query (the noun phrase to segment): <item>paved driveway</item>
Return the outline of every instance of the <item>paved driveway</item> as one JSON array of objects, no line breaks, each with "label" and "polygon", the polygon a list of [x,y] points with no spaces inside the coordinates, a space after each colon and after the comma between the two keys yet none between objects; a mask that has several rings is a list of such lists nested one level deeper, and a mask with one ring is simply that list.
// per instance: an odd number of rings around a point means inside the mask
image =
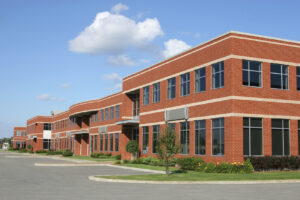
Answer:
[{"label": "paved driveway", "polygon": [[141,172],[104,166],[73,167],[44,167],[34,166],[34,163],[64,163],[65,161],[49,159],[50,158],[17,157],[13,157],[15,154],[0,152],[0,200],[15,200],[19,199],[32,200],[51,200],[87,200],[92,199],[111,200],[116,199],[121,200],[125,199],[132,200],[147,200],[162,199],[167,200],[184,199],[188,200],[195,199],[212,200],[223,199],[237,200],[244,199],[266,200],[270,199],[287,200],[292,199],[299,200],[300,196],[300,184],[266,184],[244,185],[163,185],[141,184],[107,183],[88,181],[88,175],[128,174],[141,174]]}]

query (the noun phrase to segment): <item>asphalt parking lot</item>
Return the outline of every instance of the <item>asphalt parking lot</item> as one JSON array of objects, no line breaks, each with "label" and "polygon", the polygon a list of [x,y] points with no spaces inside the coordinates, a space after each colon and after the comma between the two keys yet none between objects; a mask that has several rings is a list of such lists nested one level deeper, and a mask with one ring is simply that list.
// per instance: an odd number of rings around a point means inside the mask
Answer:
[{"label": "asphalt parking lot", "polygon": [[272,199],[299,200],[300,192],[300,183],[237,185],[166,185],[144,184],[112,183],[95,182],[88,179],[88,176],[93,175],[132,174],[141,174],[142,172],[105,166],[87,166],[57,167],[45,167],[35,166],[34,163],[66,163],[66,161],[60,160],[54,160],[50,158],[44,158],[18,155],[7,152],[0,152],[0,200],[15,200],[19,199],[32,200],[62,200],[70,199],[74,200],[91,199],[116,199],[121,200],[126,199],[130,200],[141,199],[145,200],[162,199],[166,200],[171,199],[203,199],[207,200],[214,199],[226,199],[235,200],[246,199],[265,200]]}]

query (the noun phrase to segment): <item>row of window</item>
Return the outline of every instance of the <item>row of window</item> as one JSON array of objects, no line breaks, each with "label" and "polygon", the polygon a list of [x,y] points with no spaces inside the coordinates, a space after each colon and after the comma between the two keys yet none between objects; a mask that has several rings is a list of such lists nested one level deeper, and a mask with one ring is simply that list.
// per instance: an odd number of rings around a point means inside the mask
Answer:
[{"label": "row of window", "polygon": [[16,136],[26,136],[26,131],[16,131]]},{"label": "row of window", "polygon": [[[242,85],[253,87],[262,87],[262,66],[261,62],[246,60],[242,60],[243,81]],[[270,77],[271,81],[271,88],[278,89],[288,89],[289,76],[288,73],[288,66],[279,64],[271,63]],[[215,89],[224,87],[224,61],[212,65],[212,89]],[[204,67],[199,69],[195,70],[195,92],[198,93],[202,92],[206,90],[206,68]],[[187,73],[180,75],[180,96],[188,96],[190,93],[190,73]],[[176,78],[174,77],[167,80],[167,98],[168,100],[172,99],[176,97]],[[160,101],[160,83],[154,83],[153,86],[153,103],[156,103]],[[143,87],[143,105],[149,105],[149,86]],[[296,69],[297,87],[300,92],[300,67],[297,67]]]},{"label": "row of window", "polygon": [[[252,118],[245,117],[243,120],[243,152],[244,156],[256,156],[263,155],[263,131],[262,118]],[[272,155],[277,156],[281,156],[290,155],[290,143],[289,124],[289,120],[285,119],[272,119]],[[224,118],[219,118],[215,119],[212,119],[212,155],[220,156],[224,155]],[[199,120],[195,122],[195,155],[206,155],[206,120]],[[180,122],[180,154],[190,154],[190,137],[189,122]],[[157,143],[159,136],[159,125],[153,125],[152,128],[152,153],[157,153]],[[142,149],[144,154],[148,154],[149,140],[149,127],[146,125],[143,129],[143,140]],[[298,144],[299,156],[300,154],[300,119],[298,122]],[[175,124],[169,124],[171,128],[175,130]]]},{"label": "row of window", "polygon": [[[120,114],[118,113],[120,112],[119,109],[119,105],[114,106],[116,107],[104,108],[106,109],[101,109],[100,114],[101,116],[100,117],[101,121],[108,120],[113,120],[114,118],[114,112],[115,114],[115,118],[118,119]],[[96,117],[94,117],[93,122],[97,122]],[[97,115],[98,115],[98,113],[94,114]],[[105,111],[105,115],[104,113]]]}]

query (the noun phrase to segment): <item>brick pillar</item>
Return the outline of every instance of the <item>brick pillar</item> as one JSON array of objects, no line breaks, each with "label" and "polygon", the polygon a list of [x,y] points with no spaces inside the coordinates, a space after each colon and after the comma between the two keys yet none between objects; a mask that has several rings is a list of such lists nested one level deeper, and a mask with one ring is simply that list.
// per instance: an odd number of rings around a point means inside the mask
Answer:
[{"label": "brick pillar", "polygon": [[206,162],[210,162],[212,159],[212,120],[210,119],[206,119],[206,156],[204,157],[204,161]]},{"label": "brick pillar", "polygon": [[263,155],[266,156],[271,156],[272,154],[272,130],[271,119],[269,118],[263,118]]},{"label": "brick pillar", "polygon": [[299,149],[298,144],[298,121],[296,120],[290,120],[290,155],[293,156],[298,156],[299,154],[298,147]]}]

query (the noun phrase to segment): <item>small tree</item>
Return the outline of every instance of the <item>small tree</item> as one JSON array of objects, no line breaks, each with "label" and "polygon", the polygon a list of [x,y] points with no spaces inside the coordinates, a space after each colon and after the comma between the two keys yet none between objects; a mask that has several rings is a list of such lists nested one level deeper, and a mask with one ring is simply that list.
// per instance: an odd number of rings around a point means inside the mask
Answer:
[{"label": "small tree", "polygon": [[132,154],[132,160],[136,157],[139,151],[139,147],[137,142],[134,140],[132,140],[128,142],[126,146],[126,151]]},{"label": "small tree", "polygon": [[164,162],[165,166],[166,175],[169,176],[169,163],[170,159],[174,157],[177,154],[179,150],[179,146],[178,144],[175,130],[172,130],[167,124],[167,126],[164,131],[160,134],[158,141],[158,149],[157,147],[158,153],[158,157]]}]

